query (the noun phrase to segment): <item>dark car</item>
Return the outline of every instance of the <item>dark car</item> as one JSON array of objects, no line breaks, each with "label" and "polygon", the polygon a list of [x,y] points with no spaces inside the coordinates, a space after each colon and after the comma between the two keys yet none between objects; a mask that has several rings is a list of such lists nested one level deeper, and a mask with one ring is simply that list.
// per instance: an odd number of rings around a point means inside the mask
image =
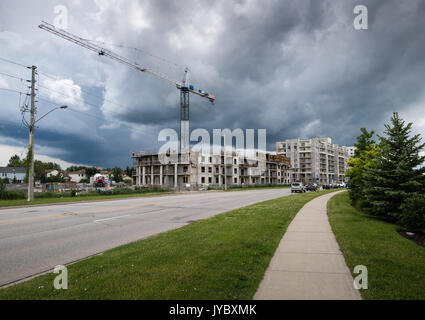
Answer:
[{"label": "dark car", "polygon": [[312,183],[311,183],[307,185],[306,188],[307,191],[316,191],[317,189],[317,185],[316,185]]}]

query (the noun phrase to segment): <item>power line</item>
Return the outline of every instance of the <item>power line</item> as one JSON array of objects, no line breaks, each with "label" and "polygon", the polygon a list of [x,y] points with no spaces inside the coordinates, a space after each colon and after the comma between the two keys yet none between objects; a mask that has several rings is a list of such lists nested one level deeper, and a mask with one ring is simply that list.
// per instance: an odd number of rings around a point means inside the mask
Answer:
[{"label": "power line", "polygon": [[93,106],[97,108],[99,106],[85,101],[83,99],[69,95],[67,94],[54,89],[52,89],[42,85],[39,85],[40,88],[45,89],[49,91],[57,93],[69,98],[77,100],[89,105]]},{"label": "power line", "polygon": [[[104,122],[111,122],[104,118],[90,113],[78,110],[74,108],[68,106],[68,109],[76,113],[82,114],[96,119],[100,120]],[[125,123],[116,120],[119,124],[124,126],[128,128],[127,129],[137,132],[142,133],[140,134],[145,134],[145,132],[143,132]],[[47,99],[43,98],[39,98],[40,101],[42,101],[46,102],[52,106],[56,106],[58,104],[57,103]]]},{"label": "power line", "polygon": [[[105,121],[105,119],[96,115],[91,114],[86,112],[80,111],[74,108],[68,106],[68,109],[72,110],[72,111],[86,115],[91,117],[96,118],[100,120]],[[42,101],[43,101],[51,105],[52,106],[57,106],[57,103],[53,101],[40,97],[39,100]]]},{"label": "power line", "polygon": [[[38,71],[38,73],[46,77],[56,81],[62,80],[64,79],[57,76],[50,75],[44,72]],[[89,95],[102,99],[105,99],[102,96],[92,93],[80,87],[81,91]],[[69,87],[73,88],[73,86],[66,83],[62,83],[65,85]]]},{"label": "power line", "polygon": [[29,82],[29,80],[21,78],[17,76],[8,74],[3,72],[0,72],[0,75],[7,76],[21,81],[25,81]]},{"label": "power line", "polygon": [[[40,82],[38,77],[38,87],[72,98],[80,101],[86,104],[94,107],[100,109],[100,106],[95,104],[86,102],[82,99],[68,95],[64,93],[44,86],[39,84]],[[118,106],[124,108],[124,106],[113,101],[83,89],[80,87],[81,91],[89,95],[102,99],[102,100]],[[71,111],[85,115],[106,122],[110,122],[102,117],[78,110],[74,108],[68,107]],[[31,94],[20,91],[12,89],[0,87],[1,90],[17,93],[21,95],[25,95],[25,99],[24,106],[27,106],[27,101],[30,95]],[[133,131],[138,132],[144,134],[146,133],[120,121],[117,121],[119,124],[124,126]],[[57,81],[62,79],[37,70],[37,75],[40,74],[47,77]],[[37,90],[38,94],[37,100],[44,101],[56,107],[57,103],[40,97],[39,94],[39,90]],[[0,60],[17,65],[23,67],[27,68],[31,68],[24,65],[4,58],[0,58]],[[4,73],[0,73],[1,74],[23,81],[29,81],[17,76]],[[121,113],[108,110],[108,113],[119,115],[123,115]],[[74,87],[70,85],[65,83],[64,83],[65,86]],[[21,112],[25,112],[23,106]],[[26,122],[25,118],[23,116],[23,122]]]},{"label": "power line", "polygon": [[[103,100],[116,105],[120,107],[124,107],[124,106],[118,103],[108,99],[106,99],[102,96],[95,94],[84,89],[79,86],[80,90],[85,93],[89,95]],[[53,76],[46,73],[38,70],[37,74],[40,74],[53,80],[57,81],[62,79],[56,76]],[[27,68],[32,68],[22,64],[8,59],[2,58],[0,56],[0,60],[16,65]],[[23,81],[30,81],[16,76],[0,72],[0,74]],[[99,106],[89,103],[85,102],[84,100],[76,98],[79,100],[84,102],[84,103],[97,107]],[[69,87],[73,88],[74,87],[68,84],[64,83],[63,84]],[[40,81],[39,80],[38,82],[38,87],[42,87],[44,86],[40,85]],[[59,94],[67,95],[66,94],[56,91],[56,93],[61,93]],[[55,90],[44,87],[46,89],[53,91]],[[70,97],[69,95],[66,96]]]},{"label": "power line", "polygon": [[[107,99],[100,95],[96,94],[93,93],[84,89],[79,86],[80,90],[88,95],[92,96],[97,98],[115,105],[121,107],[121,108],[125,108],[125,106],[109,99]],[[59,77],[47,74],[43,72],[38,71],[38,73],[46,77],[56,81],[60,80],[64,80],[60,78]],[[75,88],[71,85],[66,83],[60,83],[68,87],[73,88]],[[90,105],[93,105],[91,104],[84,101],[86,103]],[[53,89],[51,89],[47,88],[49,90],[53,91]],[[40,87],[44,87],[43,86],[40,85]],[[84,100],[80,99],[78,99],[82,101]],[[46,88],[46,87],[43,88],[47,89]]]},{"label": "power line", "polygon": [[26,95],[30,95],[28,94],[17,90],[6,88],[0,87],[0,90],[3,90],[17,93]]},{"label": "power line", "polygon": [[22,64],[8,59],[2,58],[0,56],[0,60],[5,62],[20,66],[26,68],[31,68],[30,66],[26,66]]},{"label": "power line", "polygon": [[[78,100],[87,105],[89,105],[96,108],[97,109],[101,110],[101,106],[88,102],[87,102],[83,99],[69,95],[65,93],[61,92],[57,90],[52,89],[42,85],[39,85],[40,88],[53,92],[57,93],[69,98]],[[117,115],[123,115],[119,112],[115,112],[111,110],[108,110],[108,114],[109,113]],[[122,105],[117,105],[123,108],[126,108]],[[111,102],[106,99],[103,100],[106,101]],[[42,100],[44,99],[39,99]]]}]

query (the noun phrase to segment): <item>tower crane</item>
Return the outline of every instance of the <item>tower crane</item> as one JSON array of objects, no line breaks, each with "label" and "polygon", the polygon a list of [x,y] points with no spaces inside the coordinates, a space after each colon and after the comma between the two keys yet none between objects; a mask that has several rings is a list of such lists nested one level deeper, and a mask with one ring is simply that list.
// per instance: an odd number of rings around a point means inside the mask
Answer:
[{"label": "tower crane", "polygon": [[40,28],[62,38],[87,49],[96,52],[100,56],[104,56],[137,70],[151,75],[175,85],[178,90],[180,90],[180,146],[179,144],[180,153],[189,153],[189,94],[191,93],[208,99],[213,105],[215,102],[215,97],[213,94],[200,90],[195,90],[194,86],[189,83],[189,68],[185,69],[182,82],[178,82],[170,79],[163,74],[153,71],[138,64],[110,50],[94,44],[88,40],[72,34],[62,29],[56,27],[46,22],[42,21],[38,28]]}]

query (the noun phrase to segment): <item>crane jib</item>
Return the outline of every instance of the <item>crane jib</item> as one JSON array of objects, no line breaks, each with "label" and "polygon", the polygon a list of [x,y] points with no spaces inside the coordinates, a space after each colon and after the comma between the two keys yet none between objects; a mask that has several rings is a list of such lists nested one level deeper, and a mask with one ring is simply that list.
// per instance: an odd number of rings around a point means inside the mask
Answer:
[{"label": "crane jib", "polygon": [[126,65],[135,69],[139,71],[148,73],[156,77],[176,85],[177,89],[182,89],[183,87],[191,93],[209,99],[210,102],[214,104],[215,100],[215,96],[201,90],[196,91],[193,86],[187,87],[188,75],[188,69],[185,70],[185,83],[178,82],[170,79],[162,74],[155,72],[146,68],[141,67],[136,63],[132,62],[126,58],[115,53],[110,50],[101,47],[92,43],[88,40],[81,38],[66,31],[58,28],[48,23],[43,21],[38,27],[64,39],[78,45],[90,50],[98,53],[99,56],[107,57],[111,59]]}]

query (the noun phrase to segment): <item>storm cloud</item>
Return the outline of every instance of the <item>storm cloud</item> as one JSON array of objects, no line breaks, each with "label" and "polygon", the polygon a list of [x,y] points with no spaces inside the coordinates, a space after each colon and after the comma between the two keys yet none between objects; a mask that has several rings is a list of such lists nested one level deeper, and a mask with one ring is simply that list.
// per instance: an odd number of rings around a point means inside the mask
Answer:
[{"label": "storm cloud", "polygon": [[[68,12],[68,31],[88,39],[100,41],[107,47],[175,80],[181,80],[186,66],[191,69],[191,82],[195,87],[214,93],[217,98],[215,106],[198,96],[191,96],[191,128],[267,129],[268,148],[273,151],[276,141],[296,137],[331,136],[334,142],[343,145],[352,145],[362,126],[380,132],[394,110],[408,121],[415,121],[414,130],[425,135],[425,92],[423,79],[425,74],[425,0],[349,1],[273,1],[209,1],[189,0],[183,5],[176,1],[127,1],[111,0],[75,1],[19,1],[0,4],[0,56],[26,65],[37,65],[40,72],[40,82],[48,86],[40,91],[39,114],[60,102],[60,96],[51,93],[55,90],[77,96],[63,98],[73,110],[56,112],[39,123],[36,140],[39,145],[63,150],[60,158],[69,162],[103,166],[128,165],[130,151],[158,149],[157,134],[163,128],[179,128],[179,92],[173,86],[132,69],[101,57],[41,30],[37,27],[41,20],[53,23],[55,5],[65,5]],[[27,138],[20,128],[19,94],[0,90],[1,115],[0,142],[6,145],[9,137],[25,142]],[[368,8],[368,30],[355,30],[353,8],[361,3]],[[0,71],[29,79],[29,70],[0,61]],[[0,76],[0,87],[26,91],[26,86],[16,79]],[[65,91],[63,83],[72,85],[72,90]],[[56,80],[45,77],[43,73],[54,76]],[[53,151],[49,156],[58,157]]]}]

